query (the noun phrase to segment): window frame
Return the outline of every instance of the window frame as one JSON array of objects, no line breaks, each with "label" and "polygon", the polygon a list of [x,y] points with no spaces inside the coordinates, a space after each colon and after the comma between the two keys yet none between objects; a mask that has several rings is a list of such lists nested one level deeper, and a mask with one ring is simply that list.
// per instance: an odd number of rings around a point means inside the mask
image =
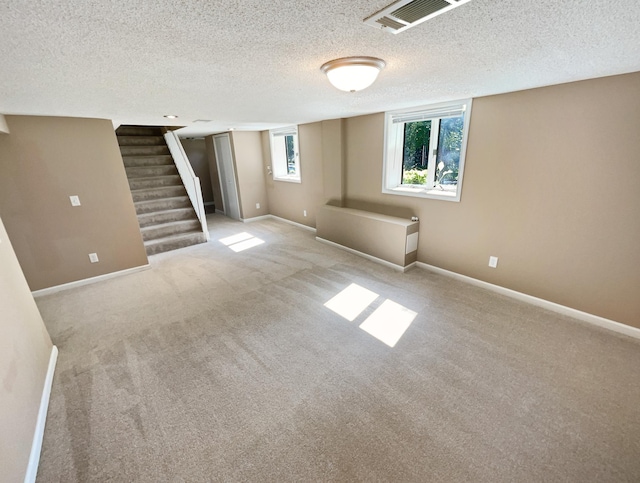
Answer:
[{"label": "window frame", "polygon": [[[465,161],[472,107],[472,99],[465,99],[385,112],[382,193],[387,194],[459,202],[461,198]],[[458,178],[455,192],[451,191],[443,191],[434,186],[407,185],[402,184],[405,123],[423,120],[431,120],[431,139],[438,138],[439,134],[440,120],[447,117],[445,113],[456,110],[461,110],[464,114],[462,136],[458,169]],[[436,166],[436,156],[434,152],[439,147],[433,148],[430,141],[430,148],[427,179],[433,176],[433,170]],[[394,119],[403,119],[408,117],[410,120],[394,122]],[[437,129],[434,129],[434,121],[437,121]]]},{"label": "window frame", "polygon": [[[301,183],[301,176],[298,133],[298,125],[290,126],[269,130],[272,175],[273,181],[279,181],[295,183]],[[288,135],[293,135],[293,144],[295,155],[295,174],[288,174],[288,163],[285,152],[284,159],[276,153],[275,139],[281,137],[285,137]]]}]

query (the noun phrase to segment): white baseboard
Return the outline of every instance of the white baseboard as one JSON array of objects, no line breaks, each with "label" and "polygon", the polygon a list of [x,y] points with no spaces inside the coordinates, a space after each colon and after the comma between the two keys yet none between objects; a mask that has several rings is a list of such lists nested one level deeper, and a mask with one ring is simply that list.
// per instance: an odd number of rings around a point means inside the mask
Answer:
[{"label": "white baseboard", "polygon": [[635,338],[640,339],[640,329],[608,319],[555,303],[487,282],[453,272],[437,267],[420,262],[415,262],[418,267],[424,269],[469,283],[512,298],[535,305],[560,314],[566,315],[585,322]]},{"label": "white baseboard", "polygon": [[405,272],[409,269],[415,266],[416,262],[414,262],[404,267],[393,263],[368,254],[359,251],[334,242],[318,237],[315,239],[320,242],[346,251],[354,254],[360,256],[369,260],[401,272]]},{"label": "white baseboard", "polygon": [[316,229],[312,227],[299,223],[283,218],[279,217],[275,215],[267,215],[269,216],[273,219],[279,221],[287,223],[293,225],[311,232],[316,233]]},{"label": "white baseboard", "polygon": [[[241,222],[246,223],[268,220],[270,219],[283,222],[311,232],[316,233],[316,229],[312,227],[271,214],[266,214],[268,215],[263,215],[245,219],[241,218],[240,219]],[[223,211],[219,213],[224,214]]]},{"label": "white baseboard", "polygon": [[57,347],[53,346],[51,351],[49,364],[44,384],[37,420],[28,466],[24,481],[26,483],[32,483],[36,481],[37,472],[39,463],[48,409],[52,383],[56,365],[58,353]]},{"label": "white baseboard", "polygon": [[226,215],[224,211],[219,209],[216,209],[215,212],[216,213],[223,215]]},{"label": "white baseboard", "polygon": [[151,268],[150,263],[145,265],[131,268],[94,277],[71,282],[34,291],[32,291],[32,296],[37,297],[52,294],[57,292],[90,284],[133,273]]},{"label": "white baseboard", "polygon": [[260,221],[270,219],[272,219],[272,215],[261,215],[263,216],[258,216],[250,218],[242,219],[240,220],[244,223],[248,223]]}]

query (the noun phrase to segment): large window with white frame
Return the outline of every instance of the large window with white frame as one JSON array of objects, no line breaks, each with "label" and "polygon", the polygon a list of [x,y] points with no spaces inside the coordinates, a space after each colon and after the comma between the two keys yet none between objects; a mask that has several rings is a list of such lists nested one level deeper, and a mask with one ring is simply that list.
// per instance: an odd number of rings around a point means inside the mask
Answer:
[{"label": "large window with white frame", "polygon": [[269,130],[270,138],[273,180],[293,182],[301,182],[300,164],[300,160],[298,144],[298,131],[297,126],[291,126],[284,128]]},{"label": "large window with white frame", "polygon": [[389,112],[385,113],[385,145],[383,173],[383,193],[456,201],[460,200],[466,148],[471,110],[471,99],[415,108]]}]

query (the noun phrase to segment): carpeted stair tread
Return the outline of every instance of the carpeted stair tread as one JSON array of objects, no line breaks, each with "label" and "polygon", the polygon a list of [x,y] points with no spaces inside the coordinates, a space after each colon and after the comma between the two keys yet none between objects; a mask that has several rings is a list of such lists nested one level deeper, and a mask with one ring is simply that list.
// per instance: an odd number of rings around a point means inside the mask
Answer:
[{"label": "carpeted stair tread", "polygon": [[128,178],[130,189],[135,190],[149,188],[154,188],[172,186],[182,186],[182,182],[179,175],[163,175],[165,176],[145,177]]},{"label": "carpeted stair tread", "polygon": [[148,156],[123,156],[123,159],[125,167],[140,167],[155,166],[174,165],[173,159],[171,155],[150,155]]},{"label": "carpeted stair tread", "polygon": [[131,190],[131,192],[134,202],[149,200],[156,200],[158,199],[175,197],[185,195],[186,193],[184,186],[181,185],[177,186],[169,186]]},{"label": "carpeted stair tread", "polygon": [[156,155],[167,155],[171,153],[166,145],[159,145],[155,146],[120,146],[121,156],[133,156]]},{"label": "carpeted stair tread", "polygon": [[157,136],[162,135],[162,128],[160,127],[140,126],[124,125],[116,128],[116,134],[119,136]]},{"label": "carpeted stair tread", "polygon": [[174,175],[178,174],[177,168],[173,165],[163,165],[159,166],[130,167],[125,167],[126,174],[128,179],[137,178],[145,178],[163,176]]},{"label": "carpeted stair tread", "polygon": [[150,226],[157,224],[183,220],[197,220],[197,217],[192,207],[190,205],[189,207],[183,208],[168,209],[166,210],[149,212],[149,213],[138,214],[138,221],[141,229]]},{"label": "carpeted stair tread", "polygon": [[150,241],[156,239],[164,238],[200,230],[201,226],[200,221],[197,219],[193,220],[185,220],[175,221],[148,226],[140,229],[144,241]]},{"label": "carpeted stair tread", "polygon": [[140,215],[175,209],[192,207],[189,197],[186,194],[181,196],[175,196],[157,199],[136,201],[134,205],[136,209],[136,213]]},{"label": "carpeted stair tread", "polygon": [[118,144],[121,146],[155,146],[164,144],[164,138],[161,136],[139,136],[118,136]]},{"label": "carpeted stair tread", "polygon": [[205,235],[200,231],[194,231],[192,232],[156,239],[144,242],[147,255],[152,255],[189,246],[201,243],[205,243],[206,241]]}]

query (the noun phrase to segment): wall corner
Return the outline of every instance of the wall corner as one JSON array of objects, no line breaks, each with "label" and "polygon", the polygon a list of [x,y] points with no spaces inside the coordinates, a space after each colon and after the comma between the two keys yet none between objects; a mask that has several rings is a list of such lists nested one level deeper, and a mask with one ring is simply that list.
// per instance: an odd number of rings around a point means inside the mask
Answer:
[{"label": "wall corner", "polygon": [[0,134],[8,134],[10,133],[9,128],[4,115],[0,113]]}]

